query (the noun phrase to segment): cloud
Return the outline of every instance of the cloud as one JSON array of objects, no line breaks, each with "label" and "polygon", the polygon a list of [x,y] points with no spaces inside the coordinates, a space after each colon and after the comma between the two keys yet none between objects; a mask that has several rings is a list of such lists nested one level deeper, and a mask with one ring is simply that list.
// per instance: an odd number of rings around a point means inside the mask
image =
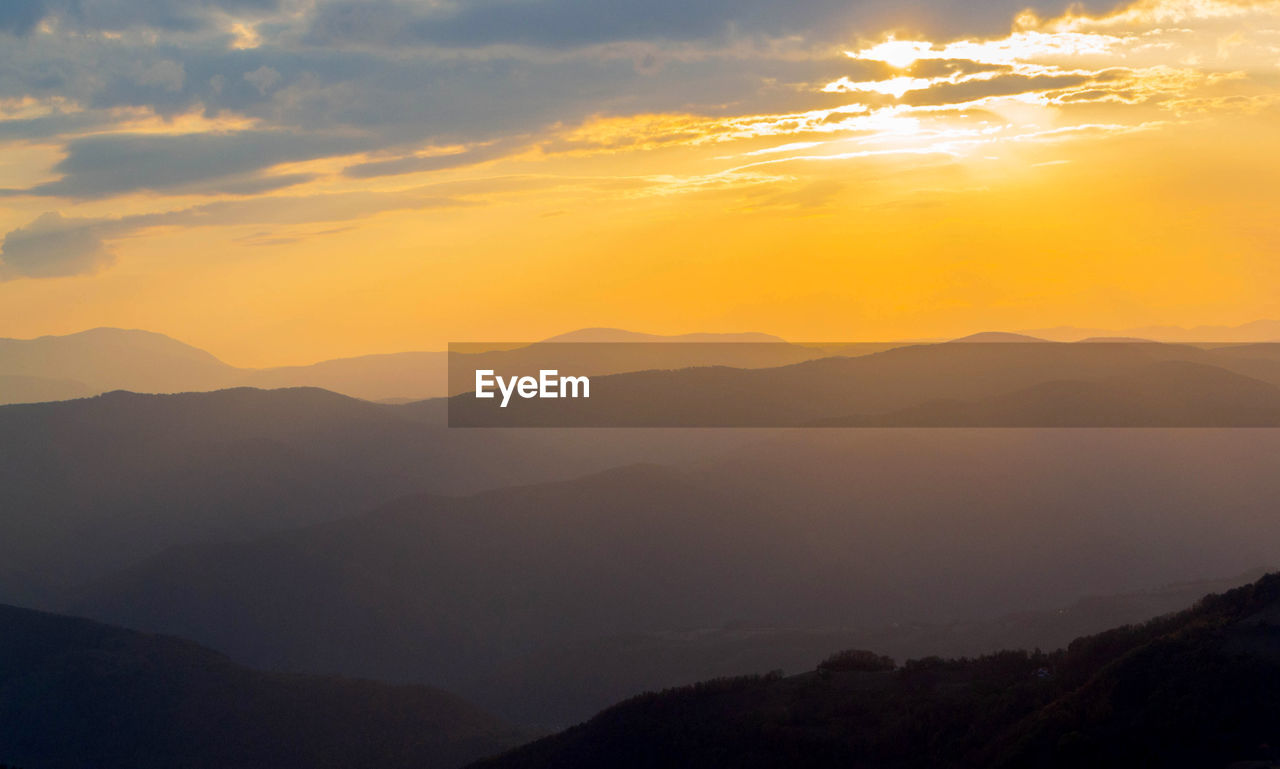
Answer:
[{"label": "cloud", "polygon": [[182,91],[185,79],[185,69],[181,62],[165,59],[159,59],[140,69],[137,78],[139,84],[145,86],[156,86],[172,92]]},{"label": "cloud", "polygon": [[104,244],[99,233],[101,222],[95,220],[63,218],[58,212],[47,212],[24,227],[17,228],[6,235],[0,248],[0,281],[21,278],[49,278],[94,273],[112,264],[116,257]]},{"label": "cloud", "polygon": [[176,191],[210,194],[221,192],[260,192],[301,181],[301,177],[256,178],[255,174],[276,165],[363,150],[369,141],[351,136],[298,134],[284,131],[243,131],[223,134],[201,133],[176,135],[124,134],[93,136],[68,142],[66,156],[53,167],[62,178],[26,189],[3,191],[10,196],[22,194],[79,198],[100,198],[133,191]]},{"label": "cloud", "polygon": [[19,36],[29,35],[42,21],[53,20],[79,31],[118,31],[136,28],[148,28],[166,31],[190,32],[208,29],[218,24],[225,15],[261,17],[282,10],[282,0],[5,0],[0,6],[0,31]]},{"label": "cloud", "polygon": [[281,77],[278,71],[270,67],[264,65],[255,70],[244,74],[244,80],[248,82],[256,88],[261,95],[264,95],[280,82]]},{"label": "cloud", "polygon": [[27,35],[49,12],[49,4],[44,0],[6,0],[0,6],[0,32],[4,32],[14,35]]},{"label": "cloud", "polygon": [[[22,278],[54,278],[94,273],[115,263],[115,256],[104,242],[156,227],[209,227],[251,225],[287,226],[359,220],[380,213],[402,210],[423,210],[478,205],[475,201],[442,193],[438,187],[424,186],[406,190],[384,193],[364,192],[264,197],[216,202],[165,212],[139,214],[111,219],[64,218],[59,212],[46,212],[27,225],[10,231],[0,244],[0,281]],[[302,237],[281,236],[278,242],[291,242]],[[333,229],[308,235],[327,234]]]},{"label": "cloud", "polygon": [[767,15],[773,21],[771,33],[783,34],[843,5],[833,0],[818,0],[789,4],[785,10],[770,0],[702,0],[693,4],[684,0],[650,0],[642,4],[625,0],[482,0],[424,5],[394,0],[341,0],[321,5],[311,23],[309,38],[312,42],[332,44],[371,43],[407,46],[480,47],[492,45],[518,45],[561,48],[626,41],[683,41],[725,38],[736,25]]},{"label": "cloud", "polygon": [[343,170],[343,175],[349,178],[366,178],[441,170],[471,166],[499,158],[511,152],[517,145],[512,141],[504,141],[451,153],[411,156],[366,162],[350,166]]},{"label": "cloud", "polygon": [[[315,45],[362,45],[468,48],[508,45],[558,49],[636,41],[677,43],[723,41],[737,37],[786,37],[800,34],[814,41],[849,40],[860,32],[902,25],[954,34],[977,31],[988,33],[1007,29],[1009,18],[1028,6],[1039,11],[1061,10],[1065,3],[998,0],[981,3],[959,3],[952,0],[865,0],[856,4],[843,0],[802,0],[786,3],[769,0],[648,0],[459,0],[425,3],[402,0],[333,0],[319,4],[309,23],[306,39]],[[1116,3],[1103,1],[1076,6],[1108,7]]]}]

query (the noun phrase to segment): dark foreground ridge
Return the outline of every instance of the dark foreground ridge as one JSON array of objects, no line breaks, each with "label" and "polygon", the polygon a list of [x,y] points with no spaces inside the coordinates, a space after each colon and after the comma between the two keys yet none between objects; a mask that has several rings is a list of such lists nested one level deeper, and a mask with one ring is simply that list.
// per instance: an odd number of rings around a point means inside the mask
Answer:
[{"label": "dark foreground ridge", "polygon": [[445,692],[421,686],[395,686],[342,678],[264,673],[236,665],[218,653],[179,639],[142,634],[84,620],[0,605],[0,762],[32,769],[141,769],[148,767],[279,769],[368,766],[381,768],[448,769],[518,744],[524,737],[494,717]]},{"label": "dark foreground ridge", "polygon": [[1195,608],[1167,617],[1082,638],[1057,653],[1003,652],[974,659],[921,659],[893,669],[871,653],[842,653],[814,672],[791,677],[775,675],[720,680],[640,696],[605,711],[586,723],[477,765],[474,769],[509,769],[610,767],[620,769],[732,766],[742,769],[898,767],[1270,767],[1280,737],[1280,575],[1274,573],[1253,584],[1203,599]]}]

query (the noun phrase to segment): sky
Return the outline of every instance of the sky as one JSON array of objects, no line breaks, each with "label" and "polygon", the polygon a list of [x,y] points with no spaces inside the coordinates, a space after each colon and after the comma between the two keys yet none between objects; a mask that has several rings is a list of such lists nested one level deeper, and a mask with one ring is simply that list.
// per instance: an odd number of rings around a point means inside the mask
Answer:
[{"label": "sky", "polygon": [[1280,1],[1144,0],[1134,4],[855,0],[650,0],[6,0],[0,6],[0,336],[28,337],[102,326],[146,328],[195,344],[238,366],[284,365],[366,353],[443,348],[450,341],[533,340],[580,327],[610,326],[654,333],[761,331],[799,340],[868,341],[1072,325],[1096,328],[1243,323],[1280,314]]}]

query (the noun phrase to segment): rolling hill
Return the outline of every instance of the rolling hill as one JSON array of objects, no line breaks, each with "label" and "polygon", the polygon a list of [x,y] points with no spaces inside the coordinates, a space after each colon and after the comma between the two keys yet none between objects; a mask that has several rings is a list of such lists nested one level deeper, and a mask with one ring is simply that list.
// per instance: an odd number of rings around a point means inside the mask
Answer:
[{"label": "rolling hill", "polygon": [[453,695],[426,687],[398,687],[357,680],[260,672],[239,666],[219,654],[180,639],[142,634],[83,620],[0,605],[0,762],[45,769],[141,769],[145,767],[300,769],[361,766],[449,769],[524,741],[526,735]]},{"label": "rolling hill", "polygon": [[0,406],[0,585],[0,599],[52,608],[51,596],[64,588],[95,579],[172,545],[196,541],[238,539],[349,515],[413,492],[465,493],[494,486],[575,475],[646,458],[691,456],[721,437],[679,435],[578,435],[537,431],[449,431],[436,404],[378,405],[317,389],[233,390],[155,396],[117,392],[79,401]]},{"label": "rolling hill", "polygon": [[[614,659],[626,671],[627,652],[599,651],[600,682],[559,696],[531,671],[548,660],[573,660],[574,650],[602,649],[602,638],[667,637],[752,627],[776,630],[775,651],[806,645],[805,633],[834,631],[861,637],[887,625],[967,623],[1018,611],[1055,609],[1085,594],[1116,594],[1152,585],[1229,574],[1243,564],[1280,564],[1280,526],[1268,502],[1280,493],[1280,480],[1273,470],[1280,439],[1270,431],[796,431],[744,447],[733,456],[677,468],[637,465],[572,480],[495,490],[463,497],[411,496],[364,514],[239,542],[179,546],[93,586],[72,606],[73,612],[128,626],[194,638],[253,666],[435,683],[521,722],[582,717],[604,698],[697,670],[675,658],[645,679],[609,672]],[[924,633],[902,635],[892,651],[918,649]],[[815,652],[779,656],[779,665]]]},{"label": "rolling hill", "polygon": [[[340,358],[312,364],[263,368],[241,368],[226,364],[205,351],[155,332],[110,328],[99,328],[62,336],[47,336],[31,339],[0,339],[0,404],[57,401],[123,390],[144,393],[201,392],[235,387],[278,388],[315,387],[370,401],[410,401],[449,395],[449,353],[444,351],[413,351]],[[561,356],[565,366],[590,361],[592,374],[617,373],[673,363],[753,366],[778,365],[821,356],[823,349],[794,346],[767,334],[692,334],[664,336],[609,329],[584,329],[542,341],[536,359],[551,353]],[[483,355],[482,360],[504,367],[523,367],[529,359],[528,343],[518,343]],[[622,354],[618,356],[587,355],[578,344],[592,342]]]},{"label": "rolling hill", "polygon": [[1280,704],[1280,576],[1272,574],[1251,585],[1209,597],[1185,612],[1075,640],[1063,652],[1002,652],[971,659],[923,658],[896,667],[866,651],[835,655],[813,672],[787,678],[776,674],[715,681],[638,697],[606,710],[584,724],[475,765],[475,769],[573,769],[608,765],[620,769],[672,769],[707,766],[905,769],[909,767],[1134,767],[1271,766],[1280,729],[1274,717]]},{"label": "rolling hill", "polygon": [[41,389],[33,389],[30,381],[0,380],[0,403],[58,400],[121,389],[149,392],[169,392],[217,389],[235,384],[238,370],[221,362],[208,353],[160,334],[144,331],[107,328],[99,328],[63,336],[46,336],[28,340],[0,339],[0,376],[35,378],[48,381]]}]

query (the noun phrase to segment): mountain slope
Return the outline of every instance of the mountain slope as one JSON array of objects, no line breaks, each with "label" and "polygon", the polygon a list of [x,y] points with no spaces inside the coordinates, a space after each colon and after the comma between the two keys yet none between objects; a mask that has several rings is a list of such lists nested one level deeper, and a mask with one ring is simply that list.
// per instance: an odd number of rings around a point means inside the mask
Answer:
[{"label": "mountain slope", "polygon": [[[203,350],[154,332],[113,328],[99,328],[62,336],[45,336],[33,339],[0,339],[0,404],[42,402],[89,396],[117,390],[151,393],[200,392],[243,386],[266,388],[320,387],[352,397],[375,401],[419,400],[448,394],[449,353],[444,351],[408,352],[367,355],[322,361],[314,364],[253,369],[229,366]],[[599,364],[587,373],[611,373],[638,370],[672,360],[707,364],[776,365],[820,356],[822,351],[789,345],[779,338],[764,334],[695,334],[660,336],[610,329],[583,329],[537,343],[521,344],[483,356],[490,365],[521,367],[529,357],[528,346],[557,351],[568,366],[583,359],[584,348],[555,344],[560,342],[633,343],[605,361],[600,355],[589,356]],[[689,349],[672,351],[676,342]]]},{"label": "mountain slope", "polygon": [[1253,584],[1205,600],[1193,609],[1139,626],[1129,626],[1074,641],[1066,651],[1051,653],[1004,652],[971,660],[921,659],[894,670],[856,662],[868,654],[838,656],[814,672],[790,678],[775,676],[723,680],[639,697],[607,710],[583,725],[475,765],[476,769],[572,769],[602,766],[630,769],[730,766],[751,768],[900,767],[1222,767],[1234,761],[1268,758],[1280,732],[1275,716],[1280,703],[1280,575],[1271,575]]},{"label": "mountain slope", "polygon": [[301,769],[362,766],[447,769],[518,743],[522,737],[514,729],[452,695],[425,687],[397,687],[356,680],[264,673],[235,665],[223,656],[180,639],[146,635],[82,620],[0,605],[0,761],[45,769],[138,769],[146,767]]},{"label": "mountain slope", "polygon": [[78,401],[0,406],[0,600],[23,601],[41,579],[56,586],[91,581],[172,545],[203,540],[233,540],[353,514],[413,492],[468,492],[492,486],[569,476],[651,456],[682,456],[714,442],[715,436],[546,434],[541,431],[450,431],[429,403],[398,406],[373,404],[317,389],[237,390],[148,396],[120,391]]},{"label": "mountain slope", "polygon": [[239,384],[260,388],[317,387],[353,397],[374,401],[408,398],[421,399],[440,396],[446,392],[448,360],[446,352],[405,352],[399,353],[363,356],[325,361],[310,365],[268,368],[245,372],[239,379]]},{"label": "mountain slope", "polygon": [[30,403],[74,399],[94,394],[93,390],[85,384],[74,380],[17,374],[0,374],[0,405],[12,403]]},{"label": "mountain slope", "polygon": [[[776,541],[785,523],[746,515],[668,469],[638,465],[576,480],[488,492],[465,498],[410,497],[364,515],[240,544],[186,546],[172,550],[96,587],[78,606],[90,614],[134,627],[165,630],[201,640],[240,659],[271,668],[344,672],[388,679],[430,681],[455,689],[497,658],[566,639],[655,627],[682,627],[742,611],[745,594],[734,586],[749,580],[770,553],[780,555]],[[730,547],[723,540],[725,530],[739,531]]]},{"label": "mountain slope", "polygon": [[[64,336],[46,336],[28,340],[0,339],[0,375],[17,375],[75,382],[88,389],[88,394],[121,389],[150,392],[171,392],[215,389],[233,384],[238,371],[204,351],[162,335],[145,331],[108,328],[98,328]],[[14,393],[1,402],[15,402],[14,397],[25,397],[43,401],[67,397],[64,391],[53,390],[47,393]]]},{"label": "mountain slope", "polygon": [[[1229,573],[1242,564],[1280,564],[1280,522],[1270,508],[1280,486],[1274,467],[1280,440],[1272,431],[804,431],[786,432],[728,458],[681,470],[642,465],[567,481],[509,488],[463,497],[413,496],[368,513],[244,542],[180,546],[93,586],[73,611],[115,623],[193,638],[256,666],[436,683],[513,719],[582,718],[607,695],[698,677],[697,666],[661,659],[646,679],[610,673],[609,652],[596,653],[602,682],[559,694],[532,673],[542,661],[568,659],[608,637],[682,635],[731,628],[774,628],[784,650],[788,631],[869,632],[893,623],[947,625],[1031,609],[1055,609],[1085,594],[1114,594],[1153,585]],[[889,652],[916,652],[935,636],[906,634]],[[945,647],[965,651],[991,646],[962,640]],[[1036,644],[1048,634],[1027,633],[1017,641]],[[613,660],[640,660],[623,649]]]},{"label": "mountain slope", "polygon": [[683,685],[708,678],[738,676],[764,670],[802,671],[814,668],[836,648],[872,648],[898,659],[935,655],[952,656],[989,654],[1002,649],[1064,648],[1072,639],[1124,624],[1140,622],[1184,608],[1209,592],[1226,590],[1257,580],[1266,570],[1258,569],[1232,578],[1182,583],[1125,594],[1085,597],[1061,608],[1045,611],[1022,611],[997,617],[949,623],[901,622],[866,629],[788,628],[745,624],[680,632],[655,632],[616,636],[548,648],[498,664],[470,696],[488,702],[519,701],[527,704],[527,713],[539,716],[538,724],[568,725],[639,692]]},{"label": "mountain slope", "polygon": [[551,337],[541,341],[548,343],[686,343],[786,343],[782,338],[768,334],[748,332],[742,333],[693,333],[674,335],[661,335],[644,333],[612,328],[585,328]]},{"label": "mountain slope", "polygon": [[933,401],[886,414],[822,420],[822,426],[1009,427],[1263,427],[1280,425],[1280,387],[1212,365],[1182,361],[1162,361],[1143,365],[1121,375],[1091,381],[1063,380],[1046,382],[1016,391],[966,402],[950,399]]}]

